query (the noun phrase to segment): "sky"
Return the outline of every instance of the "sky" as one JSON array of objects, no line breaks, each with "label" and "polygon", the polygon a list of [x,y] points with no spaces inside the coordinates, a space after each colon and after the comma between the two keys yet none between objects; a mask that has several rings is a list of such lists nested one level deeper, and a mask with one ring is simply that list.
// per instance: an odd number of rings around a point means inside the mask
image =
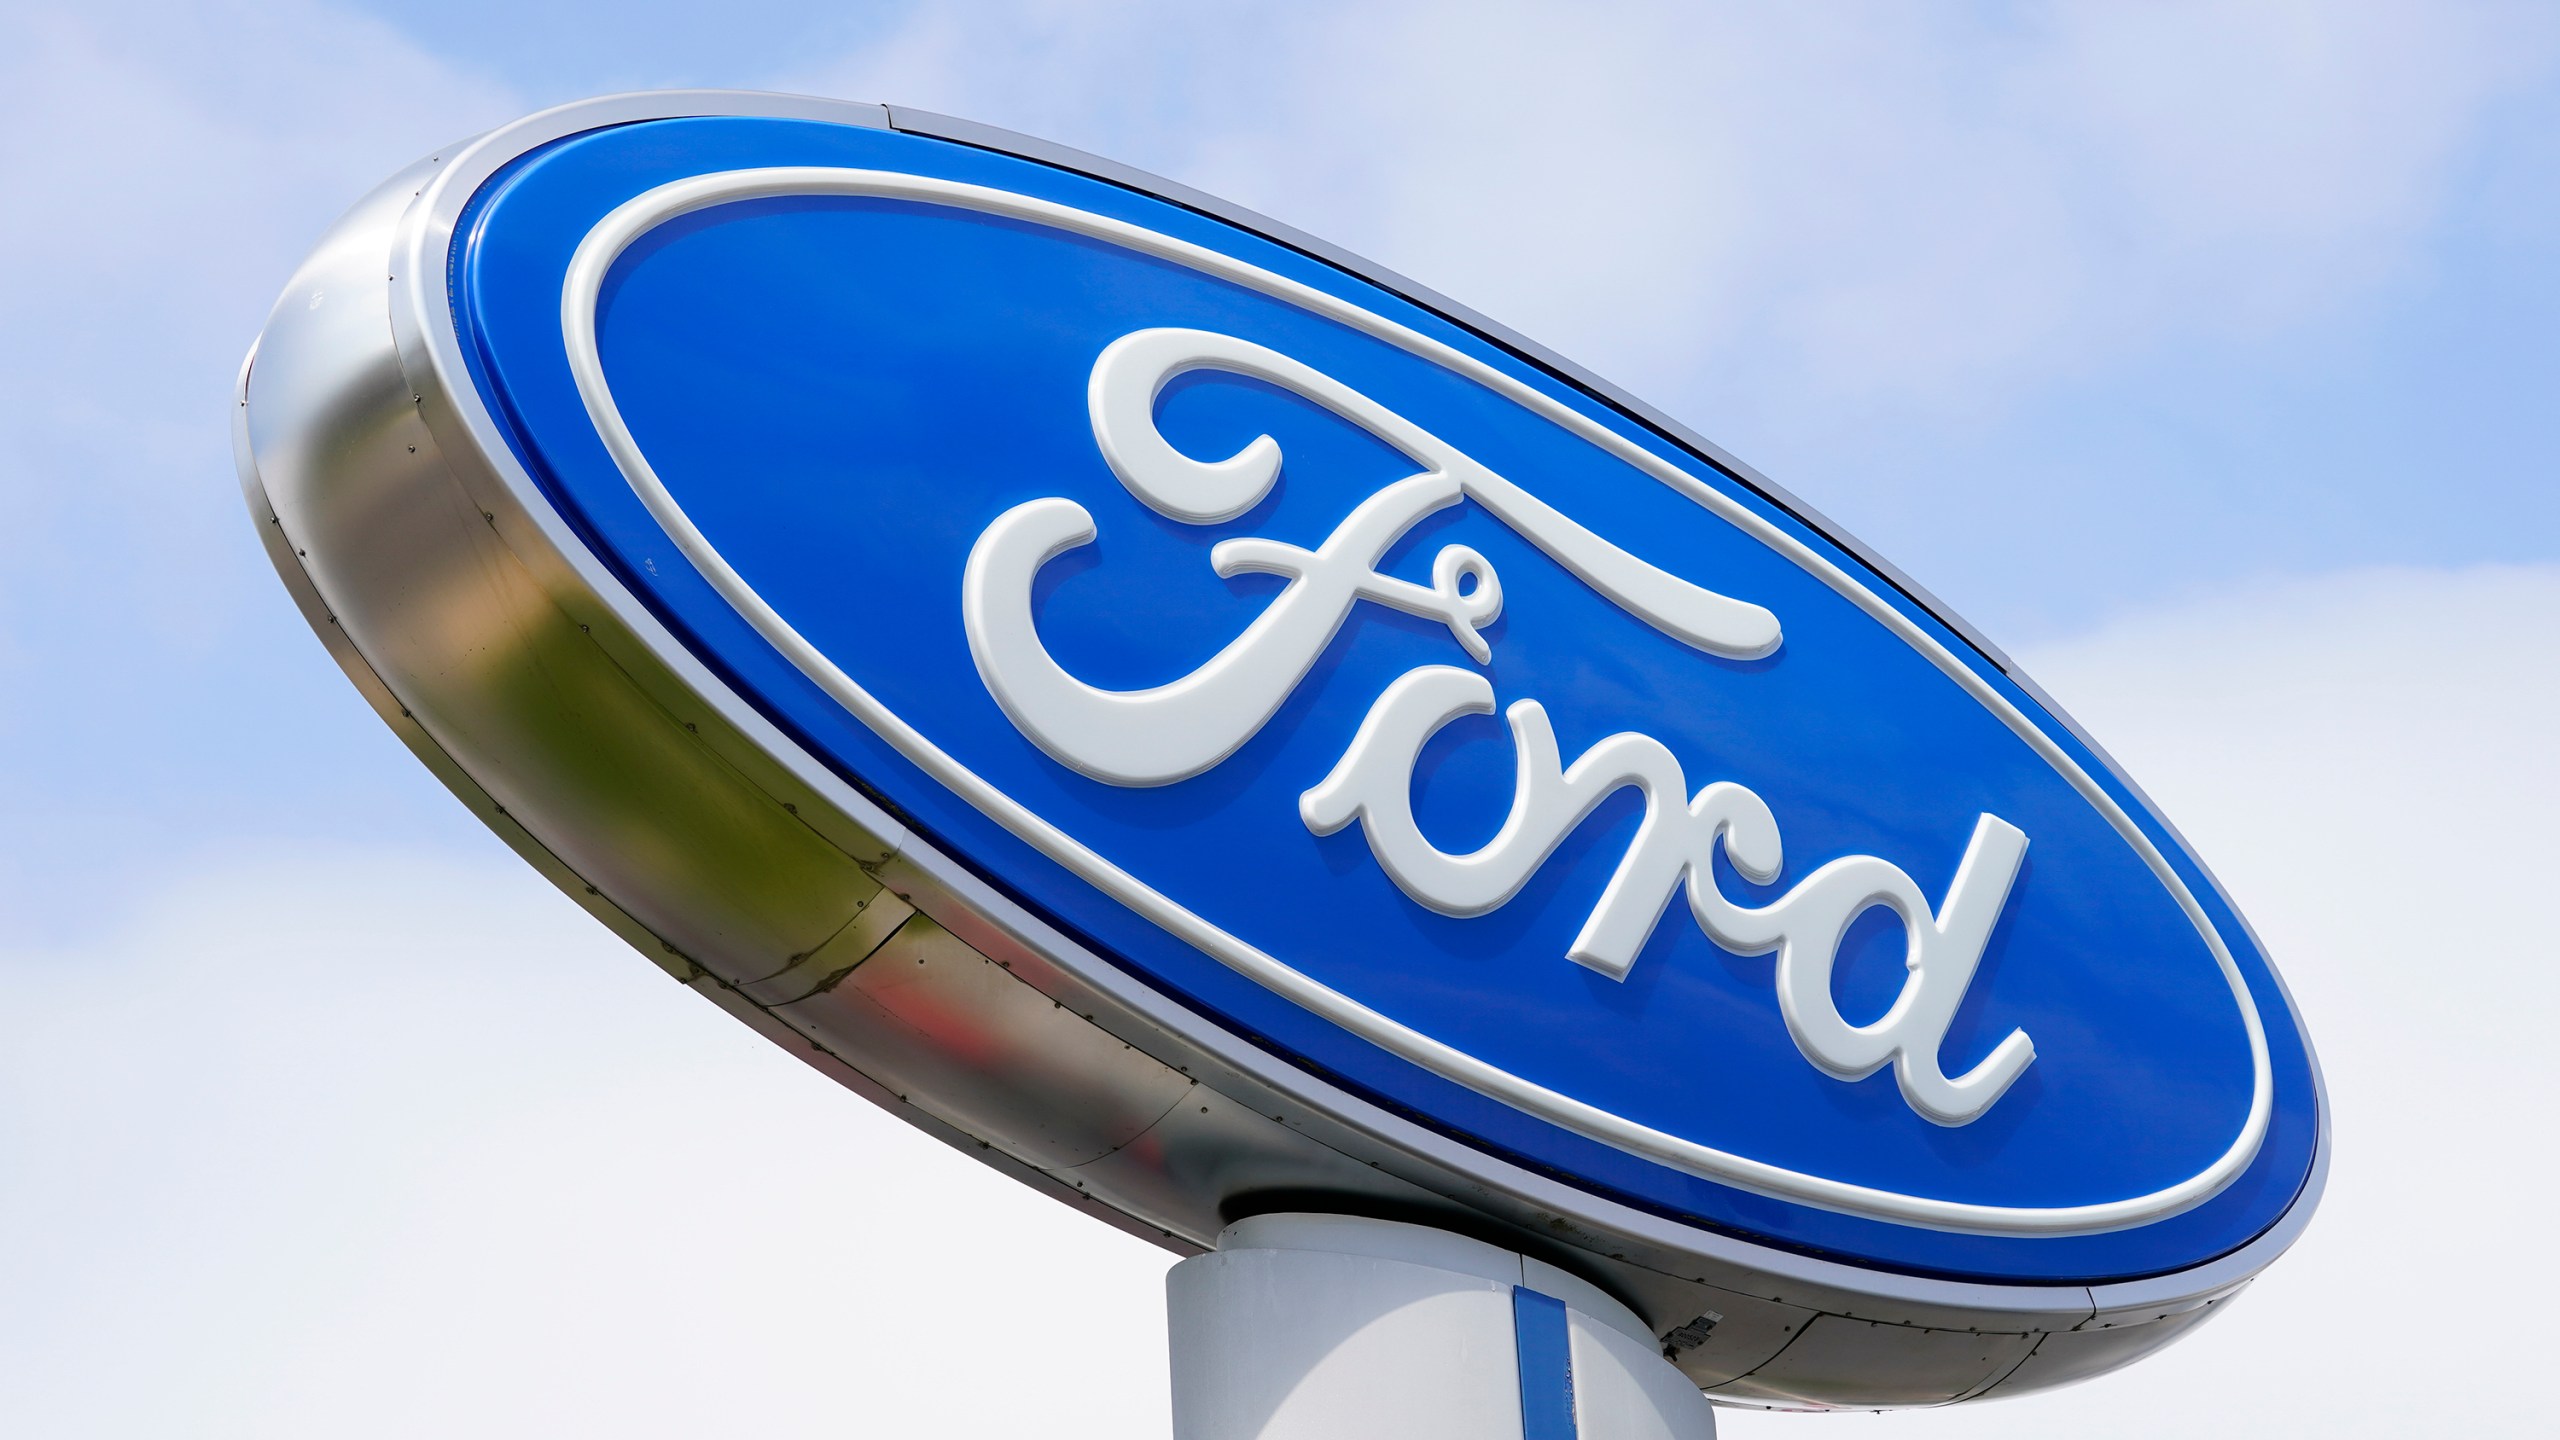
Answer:
[{"label": "sky", "polygon": [[2048,1396],[1918,1415],[1724,1417],[1726,1435],[2523,1434],[2541,1348],[2518,1297],[2560,1282],[2534,1202],[2551,1187],[2554,808],[2560,806],[2560,238],[2560,9],[2460,2],[1734,6],[1691,4],[632,4],[232,5],[13,0],[0,33],[0,489],[18,544],[0,585],[0,1429],[36,1436],[1166,1434],[1160,1254],[1014,1188],[847,1095],[665,981],[512,859],[375,722],[290,608],[255,541],[230,462],[231,382],[282,280],[335,213],[407,160],[537,107],[624,88],[719,84],[914,104],[1084,147],[1224,196],[1380,261],[1563,352],[1694,426],[1844,524],[2007,647],[2126,764],[2218,870],[2279,960],[2321,1049],[2339,1129],[2331,1192],[2307,1237],[2220,1320],[2133,1370]]}]

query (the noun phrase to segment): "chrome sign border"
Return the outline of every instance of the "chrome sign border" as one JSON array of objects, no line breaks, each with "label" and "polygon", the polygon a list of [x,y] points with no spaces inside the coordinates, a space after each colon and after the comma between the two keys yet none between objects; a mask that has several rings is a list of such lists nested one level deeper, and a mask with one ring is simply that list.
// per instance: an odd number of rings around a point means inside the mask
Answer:
[{"label": "chrome sign border", "polygon": [[[1678,1223],[1499,1160],[1350,1094],[1211,1026],[1094,956],[929,846],[789,741],[686,651],[598,561],[519,469],[470,381],[444,286],[456,223],[479,186],[517,157],[567,135],[640,120],[709,115],[779,116],[906,131],[1016,155],[1151,194],[1307,253],[1457,321],[1666,433],[1802,518],[1949,626],[2041,701],[2025,679],[1932,599],[1803,505],[1696,436],[1527,342],[1400,278],[1234,207],[1109,163],[963,122],[887,107],[721,92],[675,92],[582,102],[520,121],[412,167],[351,213],[295,279],[243,377],[238,429],[243,479],[272,556],[312,623],[386,720],[469,806],[565,891],[700,993],[849,1086],[1028,1183],[1179,1251],[1207,1244],[1238,1203],[1268,1205],[1307,1195],[1496,1234],[1507,1244],[1540,1247],[1629,1299],[1703,1389],[1740,1403],[1864,1406],[1934,1403],[2044,1387],[2116,1367],[2185,1332],[2290,1244],[2315,1207],[2328,1160],[2324,1094],[2313,1171],[2280,1222],[2237,1252],[2165,1277],[2096,1286],[1978,1284],[1851,1266]],[[1150,1113],[1155,1140],[1063,1165],[987,1097],[866,1074],[783,1013],[825,989],[828,952],[850,936],[932,957],[979,958],[1039,1003],[993,1002],[1057,1027],[1036,1039],[1100,1099]],[[593,800],[538,780],[540,738],[522,724],[465,722],[487,710],[465,671],[402,659],[420,627],[474,585],[557,611],[563,644],[589,646],[638,698],[624,713],[709,758],[672,766],[664,794]],[[877,884],[850,916],[813,927],[822,944],[741,966],[732,958],[763,944],[715,876],[596,842],[596,803],[682,830],[707,815],[778,854],[814,833]],[[1920,1360],[1956,1333],[1982,1337],[1978,1363]],[[431,562],[389,556],[391,546],[441,548]],[[354,474],[350,446],[386,457]]]}]

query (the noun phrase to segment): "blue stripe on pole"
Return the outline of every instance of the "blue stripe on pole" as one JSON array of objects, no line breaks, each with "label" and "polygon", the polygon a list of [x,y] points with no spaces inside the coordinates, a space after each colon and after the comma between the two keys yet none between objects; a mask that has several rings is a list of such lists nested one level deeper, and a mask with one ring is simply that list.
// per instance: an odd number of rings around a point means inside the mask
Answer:
[{"label": "blue stripe on pole", "polygon": [[1513,1287],[1514,1313],[1524,1440],[1577,1440],[1567,1308],[1560,1299],[1523,1287]]}]

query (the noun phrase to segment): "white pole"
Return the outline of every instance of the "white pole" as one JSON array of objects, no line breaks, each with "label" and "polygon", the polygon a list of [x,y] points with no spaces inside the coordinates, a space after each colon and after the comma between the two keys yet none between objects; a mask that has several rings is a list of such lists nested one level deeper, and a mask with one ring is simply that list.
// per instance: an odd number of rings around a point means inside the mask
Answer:
[{"label": "white pole", "polygon": [[1241,1221],[1221,1234],[1216,1251],[1179,1262],[1167,1276],[1175,1440],[1713,1440],[1713,1414],[1699,1391],[1659,1354],[1658,1341],[1635,1314],[1590,1283],[1536,1259],[1425,1226],[1322,1214],[1274,1214]]}]

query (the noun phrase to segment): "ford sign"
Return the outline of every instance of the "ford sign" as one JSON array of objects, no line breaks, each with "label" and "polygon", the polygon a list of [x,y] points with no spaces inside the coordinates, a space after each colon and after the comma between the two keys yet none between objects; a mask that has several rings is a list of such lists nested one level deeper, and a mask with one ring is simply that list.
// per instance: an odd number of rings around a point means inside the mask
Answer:
[{"label": "ford sign", "polygon": [[2112,1368],[2184,1332],[2290,1243],[2315,1203],[2326,1155],[2319,1074],[2281,983],[2217,884],[2130,782],[2001,655],[1815,514],[1703,441],[1485,320],[1305,236],[1108,163],[937,116],[779,97],[676,94],[593,102],[533,118],[421,163],[350,214],[287,289],[243,381],[242,468],[279,569],[385,720],[527,858],[681,980],[862,1093],[1036,1187],[1180,1251],[1277,1207],[1413,1216],[1553,1255],[1631,1302],[1687,1375],[1721,1399],[1877,1407],[2019,1392]]}]

